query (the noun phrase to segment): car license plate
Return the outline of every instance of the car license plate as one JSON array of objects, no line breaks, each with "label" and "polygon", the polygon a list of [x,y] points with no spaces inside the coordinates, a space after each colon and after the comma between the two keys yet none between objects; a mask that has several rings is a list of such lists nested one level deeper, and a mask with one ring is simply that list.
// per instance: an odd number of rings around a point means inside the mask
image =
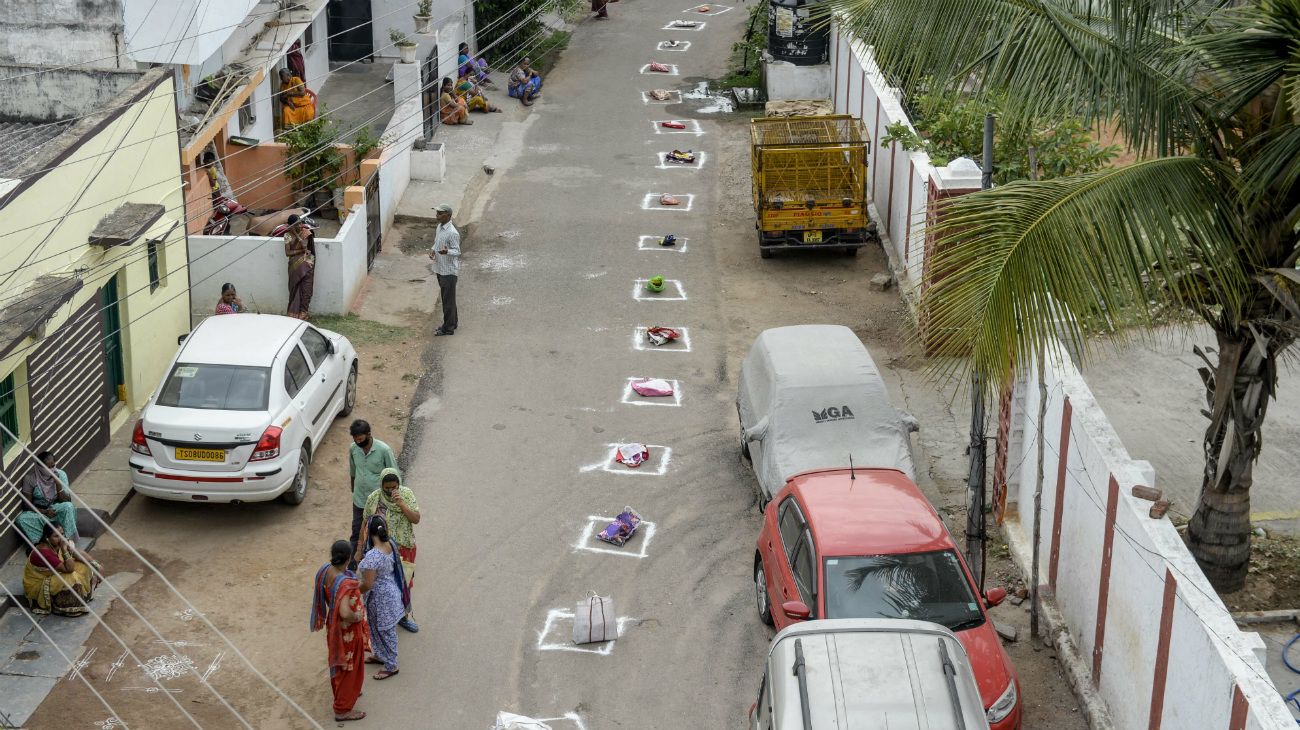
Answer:
[{"label": "car license plate", "polygon": [[219,449],[207,449],[178,447],[175,452],[177,460],[215,462],[224,462],[226,454],[225,450]]},{"label": "car license plate", "polygon": [[803,239],[804,243],[822,243],[822,231],[818,230],[816,231],[808,231],[804,232],[804,237]]}]

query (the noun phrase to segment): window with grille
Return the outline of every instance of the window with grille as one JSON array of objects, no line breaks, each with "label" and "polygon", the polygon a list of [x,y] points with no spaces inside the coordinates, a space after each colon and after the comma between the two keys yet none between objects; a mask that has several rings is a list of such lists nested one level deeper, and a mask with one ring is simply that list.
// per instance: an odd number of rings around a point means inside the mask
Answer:
[{"label": "window with grille", "polygon": [[146,242],[148,269],[151,292],[155,291],[162,283],[164,265],[163,256],[163,242],[156,240],[150,240]]},{"label": "window with grille", "polygon": [[12,373],[0,382],[0,424],[4,425],[0,432],[0,453],[5,453],[17,442],[14,437],[19,435],[19,417],[17,397],[15,386],[15,375]]}]

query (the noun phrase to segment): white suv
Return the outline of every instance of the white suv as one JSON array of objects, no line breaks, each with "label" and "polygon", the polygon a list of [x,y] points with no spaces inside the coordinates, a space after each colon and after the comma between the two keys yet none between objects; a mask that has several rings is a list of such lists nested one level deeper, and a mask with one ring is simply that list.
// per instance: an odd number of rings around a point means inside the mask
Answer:
[{"label": "white suv", "polygon": [[134,490],[151,497],[172,500],[226,502],[265,501],[280,497],[289,504],[300,504],[306,495],[310,459],[336,416],[348,416],[356,401],[357,353],[344,336],[289,317],[255,314],[210,316],[185,338],[161,385],[144,409],[132,436],[130,463]]}]

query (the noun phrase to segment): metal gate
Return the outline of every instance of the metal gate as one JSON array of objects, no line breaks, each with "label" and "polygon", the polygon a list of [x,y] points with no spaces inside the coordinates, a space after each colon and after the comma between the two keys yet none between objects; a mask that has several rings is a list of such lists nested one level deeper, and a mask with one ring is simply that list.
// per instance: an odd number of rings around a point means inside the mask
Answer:
[{"label": "metal gate", "polygon": [[[51,450],[70,479],[75,479],[109,442],[109,412],[111,407],[104,395],[107,388],[106,352],[104,348],[103,319],[97,296],[79,308],[53,335],[46,337],[28,359],[28,376],[32,447],[34,451]],[[15,471],[20,476],[26,471]]]},{"label": "metal gate", "polygon": [[371,269],[376,256],[382,249],[382,224],[379,186],[380,170],[376,169],[365,185],[366,216],[367,234],[367,270]]},{"label": "metal gate", "polygon": [[373,55],[373,40],[371,0],[329,0],[327,10],[327,25],[329,36],[329,56],[331,61],[349,62],[363,59]]},{"label": "metal gate", "polygon": [[439,95],[440,83],[438,57],[438,47],[436,43],[429,54],[422,63],[421,74],[422,101],[424,130],[425,140],[432,139],[434,133],[440,124]]}]

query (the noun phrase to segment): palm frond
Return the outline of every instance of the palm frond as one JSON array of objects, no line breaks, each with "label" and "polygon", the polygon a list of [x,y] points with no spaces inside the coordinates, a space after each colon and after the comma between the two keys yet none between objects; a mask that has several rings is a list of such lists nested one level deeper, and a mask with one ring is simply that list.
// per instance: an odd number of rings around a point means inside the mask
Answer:
[{"label": "palm frond", "polygon": [[1288,124],[1253,137],[1248,144],[1242,146],[1242,156],[1246,158],[1241,174],[1240,185],[1243,198],[1248,205],[1254,205],[1269,197],[1280,203],[1295,196],[1292,192],[1300,181],[1300,126]]},{"label": "palm frond", "polygon": [[949,368],[972,367],[992,387],[1058,334],[1085,356],[1090,354],[1081,317],[1090,313],[1123,314],[1126,324],[1151,323],[1153,303],[1186,306],[1202,312],[1235,311],[1250,283],[1241,251],[1230,169],[1196,157],[1158,158],[1082,176],[1038,182],[1021,182],[948,200],[938,209],[937,244],[924,285],[922,308],[931,347],[940,355],[956,356]]},{"label": "palm frond", "polygon": [[1204,31],[1193,36],[1181,46],[1181,53],[1206,76],[1201,82],[1224,118],[1236,115],[1255,102],[1276,83],[1286,95],[1290,114],[1300,113],[1300,49],[1300,0],[1268,0],[1224,9],[1208,16]]},{"label": "palm frond", "polygon": [[1202,95],[1183,66],[1187,59],[1171,51],[1183,42],[1183,30],[1204,20],[1203,3],[1168,0],[919,0],[832,0],[831,7],[840,13],[845,30],[873,48],[879,62],[894,81],[914,90],[928,78],[949,89],[970,88],[1004,93],[1012,103],[1005,111],[1011,122],[1079,115],[1089,121],[1117,119],[1129,142],[1143,151],[1169,152],[1207,134],[1211,126],[1201,105]]}]

